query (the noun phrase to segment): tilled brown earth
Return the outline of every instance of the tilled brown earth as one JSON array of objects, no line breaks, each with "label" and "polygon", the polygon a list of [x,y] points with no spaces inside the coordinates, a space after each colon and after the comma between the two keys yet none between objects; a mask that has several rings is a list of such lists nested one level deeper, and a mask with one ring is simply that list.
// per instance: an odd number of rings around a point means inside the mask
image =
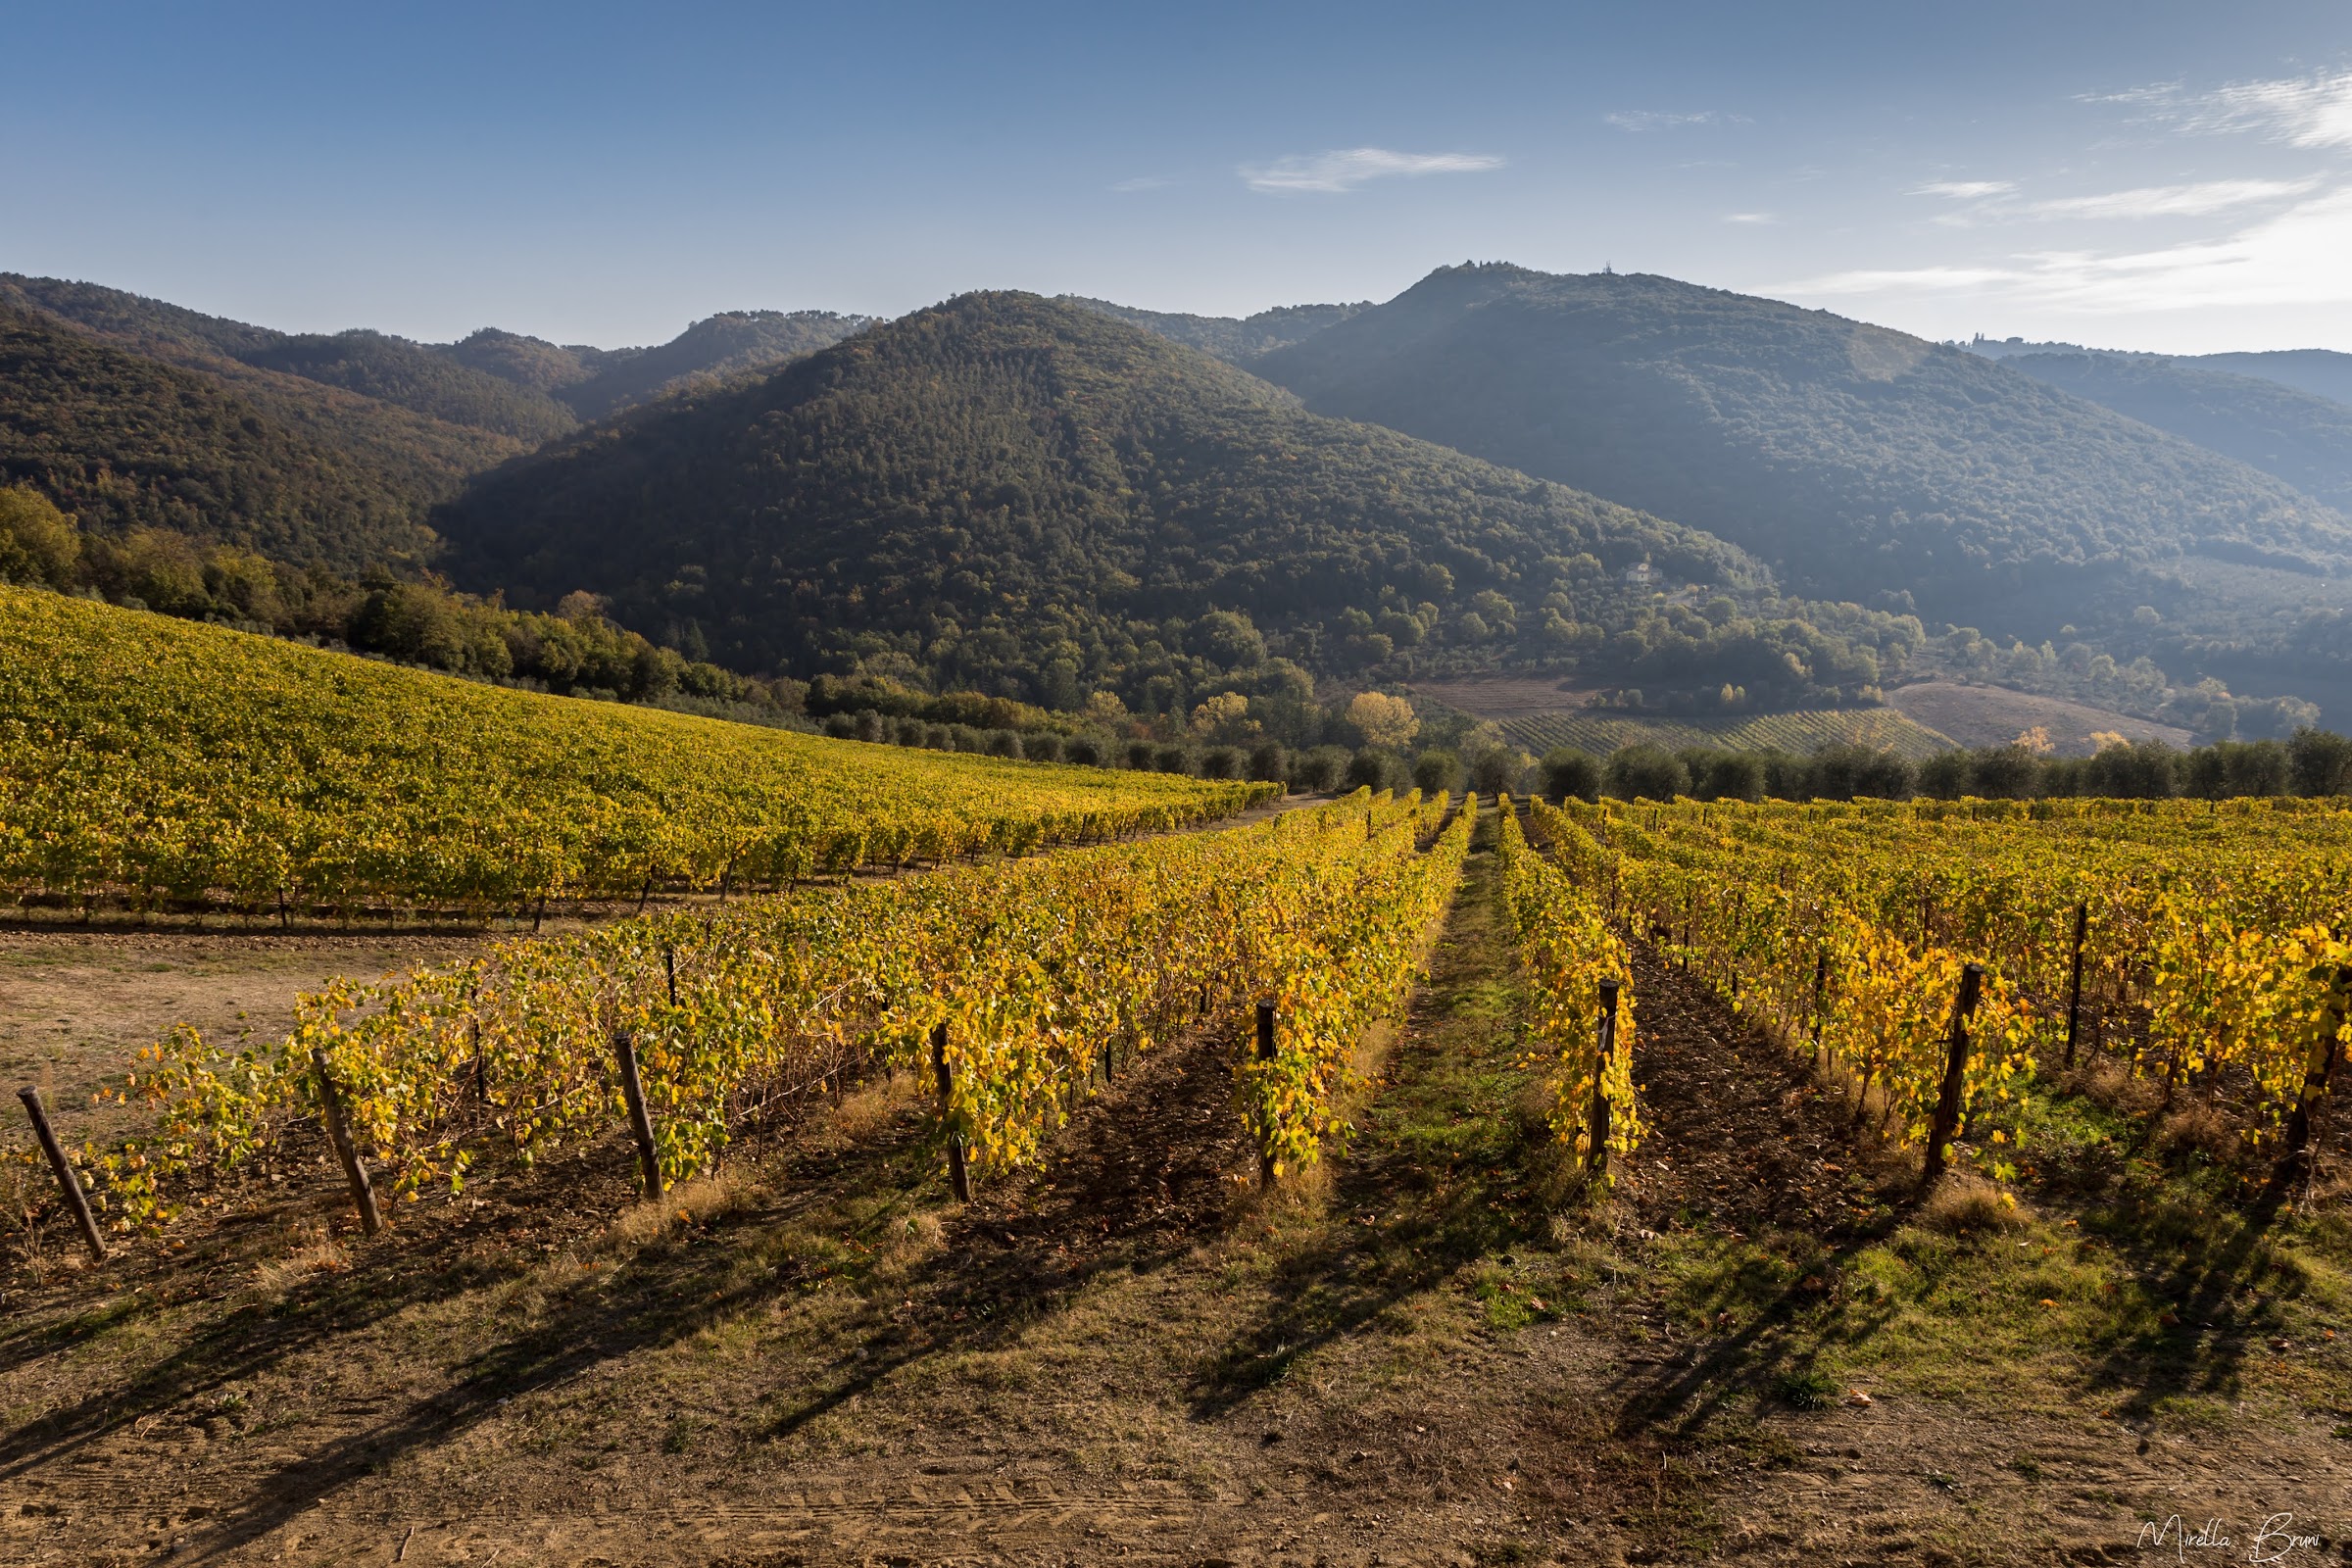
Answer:
[{"label": "tilled brown earth", "polygon": [[1683,1216],[1702,1217],[1733,1228],[1780,1227],[1802,1229],[1827,1238],[1849,1237],[1858,1229],[1848,1180],[1860,1172],[1852,1115],[1845,1102],[1823,1091],[1806,1056],[1781,1048],[1747,1026],[1698,980],[1673,967],[1645,944],[1635,951],[1635,991],[1641,1004],[1639,1077],[1651,1135],[1635,1154],[1627,1195],[1647,1226],[1663,1230]]},{"label": "tilled brown earth", "polygon": [[[145,1247],[95,1277],[61,1266],[11,1281],[0,1341],[0,1560],[31,1563],[820,1563],[1474,1564],[1517,1562],[2008,1563],[2182,1560],[2135,1544],[2142,1517],[2233,1520],[2240,1559],[2263,1512],[2343,1520],[2348,1444],[2239,1425],[2190,1434],[2082,1409],[1898,1395],[1800,1411],[1771,1392],[1816,1353],[1805,1315],[1840,1286],[1839,1265],[1903,1218],[1885,1163],[1860,1154],[1844,1104],[1690,978],[1640,956],[1641,1076],[1652,1130],[1611,1205],[1554,1214],[1530,1130],[1514,980],[1481,854],[1408,1017],[1377,1058],[1348,1154],[1272,1201],[1259,1198],[1220,1042],[1200,1036],[1144,1056],[1087,1104],[1034,1176],[984,1183],[968,1208],[943,1202],[939,1157],[911,1086],[874,1091],[744,1160],[734,1186],[682,1190],[662,1211],[631,1206],[621,1149],[414,1207],[372,1248],[352,1239],[324,1168],[161,1251]],[[1693,1324],[1667,1286],[1694,1250],[1758,1237],[1803,1240],[1824,1262],[1735,1321]],[[2334,1542],[2274,1559],[2318,1562]]]}]

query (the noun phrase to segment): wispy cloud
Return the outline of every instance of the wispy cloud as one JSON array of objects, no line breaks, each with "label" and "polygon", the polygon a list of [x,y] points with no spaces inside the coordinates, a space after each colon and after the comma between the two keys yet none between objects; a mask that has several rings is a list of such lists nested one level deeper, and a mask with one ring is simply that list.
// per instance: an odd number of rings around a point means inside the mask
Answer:
[{"label": "wispy cloud", "polygon": [[1640,132],[1698,125],[1748,123],[1747,117],[1713,111],[1687,112],[1619,111],[1604,114],[1604,122],[1621,129]]},{"label": "wispy cloud", "polygon": [[1460,153],[1411,154],[1377,148],[1352,149],[1288,156],[1264,165],[1243,166],[1237,172],[1252,190],[1279,193],[1314,192],[1337,193],[1351,191],[1373,179],[1485,172],[1503,167],[1505,160],[1498,156]]},{"label": "wispy cloud", "polygon": [[1856,270],[1819,275],[1783,284],[1770,292],[1797,295],[1835,295],[1975,291],[1994,283],[2019,281],[2025,274],[2013,269],[1949,267],[1938,266],[1910,269]]},{"label": "wispy cloud", "polygon": [[1763,212],[1744,212],[1725,215],[1723,220],[1730,223],[1764,225],[1777,224],[1782,220],[1777,215]]},{"label": "wispy cloud", "polygon": [[1179,182],[1172,176],[1160,175],[1135,176],[1114,182],[1108,188],[1115,192],[1137,192],[1162,188]]},{"label": "wispy cloud", "polygon": [[2013,193],[2019,188],[2014,182],[1999,180],[1977,180],[1973,181],[1931,181],[1911,189],[1905,194],[1933,196],[1961,200],[1977,200]]},{"label": "wispy cloud", "polygon": [[2296,146],[2308,148],[2352,147],[2352,71],[2294,79],[2260,80],[2230,85],[2206,95],[2188,121],[2190,128],[2227,130],[2255,129]]},{"label": "wispy cloud", "polygon": [[2352,147],[2352,71],[2335,71],[2295,78],[2261,79],[2234,83],[2207,92],[2192,92],[2180,80],[2143,85],[2115,92],[2079,95],[2081,101],[2132,106],[2188,130],[2203,132],[2255,131],[2294,146],[2309,148]]},{"label": "wispy cloud", "polygon": [[2352,252],[2352,185],[2319,193],[2278,214],[2222,236],[2149,250],[2113,252],[2080,251],[2033,253],[2012,257],[2006,265],[1849,270],[1799,280],[1777,291],[1799,296],[1833,297],[1896,294],[1995,296],[2023,305],[2067,307],[2086,312],[2123,313],[2235,307],[2352,303],[2352,270],[2342,263]]},{"label": "wispy cloud", "polygon": [[2142,187],[2101,194],[2040,200],[2026,204],[2023,210],[2036,217],[2059,218],[2128,219],[2166,217],[2205,216],[2242,206],[2307,194],[2320,183],[2316,178],[2294,180],[2228,179],[2178,185]]},{"label": "wispy cloud", "polygon": [[2111,92],[2087,92],[2075,95],[2076,101],[2086,103],[2105,103],[2134,105],[2176,104],[2185,94],[2185,79],[2175,79],[2170,81],[2151,83]]}]

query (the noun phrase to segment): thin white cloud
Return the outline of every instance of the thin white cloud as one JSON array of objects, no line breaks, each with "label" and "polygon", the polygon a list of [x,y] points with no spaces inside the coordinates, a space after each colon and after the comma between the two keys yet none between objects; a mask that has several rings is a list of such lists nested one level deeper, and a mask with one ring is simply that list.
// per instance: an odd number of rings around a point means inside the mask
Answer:
[{"label": "thin white cloud", "polygon": [[1781,285],[1768,291],[1797,295],[1835,295],[1974,291],[1991,283],[2020,280],[2025,274],[2012,269],[1946,267],[1929,267],[1912,269],[1858,270],[1825,274]]},{"label": "thin white cloud", "polygon": [[2257,130],[2295,146],[2307,148],[2352,147],[2352,70],[2295,79],[2260,80],[2230,85],[2204,96],[2186,121],[2191,129]]},{"label": "thin white cloud", "polygon": [[2352,71],[2334,71],[2297,78],[2261,79],[2234,83],[2207,92],[2190,92],[2180,79],[2107,93],[2078,95],[2079,101],[2129,106],[2145,111],[2148,118],[2173,122],[2191,132],[2256,131],[2278,141],[2304,148],[2352,147]]},{"label": "thin white cloud", "polygon": [[2041,200],[2027,204],[2024,210],[2035,217],[2112,219],[2205,216],[2242,206],[2307,194],[2320,183],[2316,178],[2294,180],[2228,179],[2179,185],[2143,187],[2101,194]]},{"label": "thin white cloud", "polygon": [[1749,123],[1747,117],[1713,111],[1686,112],[1619,111],[1604,114],[1604,122],[1621,129],[1639,132],[1698,125]]},{"label": "thin white cloud", "polygon": [[2185,83],[2183,78],[2165,82],[2152,83],[2108,93],[2082,93],[2075,95],[2076,101],[2086,103],[2109,103],[2138,105],[2176,104],[2183,94]]},{"label": "thin white cloud", "polygon": [[2013,193],[2019,188],[2014,182],[1999,180],[1978,180],[1974,181],[1932,181],[1913,188],[1906,194],[1933,196],[1961,200],[1977,200]]},{"label": "thin white cloud", "polygon": [[2352,270],[2342,260],[2352,254],[2352,184],[2316,194],[2285,211],[2223,236],[2150,250],[2108,253],[2078,251],[2032,253],[2012,258],[2008,265],[1848,270],[1789,283],[1777,292],[1815,296],[1969,294],[1999,297],[2016,303],[2102,313],[2127,313],[2254,306],[2290,306],[2352,303]]},{"label": "thin white cloud", "polygon": [[1157,175],[1135,176],[1114,182],[1108,188],[1115,192],[1138,192],[1165,187],[1178,182],[1173,176]]},{"label": "thin white cloud", "polygon": [[1505,160],[1498,156],[1457,153],[1410,154],[1376,148],[1358,148],[1306,155],[1291,155],[1264,165],[1242,167],[1237,172],[1252,190],[1279,193],[1314,192],[1337,193],[1350,191],[1372,180],[1389,177],[1417,177],[1431,174],[1486,172],[1503,167]]},{"label": "thin white cloud", "polygon": [[1777,224],[1782,220],[1777,215],[1761,212],[1745,212],[1726,215],[1723,220],[1730,223],[1763,225]]}]

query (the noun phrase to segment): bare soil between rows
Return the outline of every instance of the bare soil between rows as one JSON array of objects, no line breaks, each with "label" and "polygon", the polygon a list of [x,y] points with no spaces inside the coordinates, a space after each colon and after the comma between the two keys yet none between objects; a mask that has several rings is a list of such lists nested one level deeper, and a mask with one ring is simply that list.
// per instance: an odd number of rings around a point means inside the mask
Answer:
[{"label": "bare soil between rows", "polygon": [[[1884,1391],[1869,1404],[1794,1410],[1770,1392],[1824,1351],[1805,1325],[1848,1258],[1906,1218],[1843,1102],[1693,980],[1640,956],[1641,1071],[1653,1131],[1606,1204],[1576,1202],[1541,1143],[1516,979],[1482,850],[1407,1015],[1376,1055],[1347,1152],[1269,1199],[1259,1193],[1220,1037],[1200,1033],[1141,1057],[1086,1103],[1035,1172],[985,1182],[971,1206],[949,1203],[915,1084],[876,1085],[655,1210],[630,1200],[631,1166],[617,1138],[580,1158],[404,1208],[384,1241],[358,1243],[325,1165],[94,1272],[58,1260],[9,1277],[0,1339],[0,1560],[30,1563],[1149,1564],[2138,1562],[2141,1517],[2317,1520],[2329,1543],[2285,1562],[2337,1554],[2352,1444],[2248,1422],[2188,1434],[2060,1400],[2027,1409]],[[1695,1324],[1669,1282],[1694,1252],[1738,1239],[1812,1246],[1832,1266],[1787,1282],[1736,1322]]]}]

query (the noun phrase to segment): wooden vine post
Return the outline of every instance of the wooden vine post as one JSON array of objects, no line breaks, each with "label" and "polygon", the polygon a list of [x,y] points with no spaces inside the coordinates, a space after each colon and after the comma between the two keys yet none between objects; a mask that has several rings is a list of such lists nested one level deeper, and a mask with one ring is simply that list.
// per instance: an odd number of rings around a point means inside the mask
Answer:
[{"label": "wooden vine post", "polygon": [[639,1154],[644,1191],[648,1200],[660,1202],[665,1194],[653,1124],[645,1098],[632,1036],[626,1029],[614,1029],[612,1042],[618,1075],[634,1141]]},{"label": "wooden vine post", "polygon": [[[1255,1058],[1261,1064],[1274,1062],[1277,1055],[1276,1031],[1276,1009],[1271,1002],[1261,1001],[1255,1006]],[[1276,1177],[1276,1161],[1272,1152],[1261,1148],[1260,1166],[1261,1187],[1271,1187]]]},{"label": "wooden vine post", "polygon": [[2087,918],[2087,904],[2085,900],[2078,904],[2072,941],[2071,977],[2064,1066],[2070,1070],[2076,1067],[2082,998],[2082,990]]},{"label": "wooden vine post", "polygon": [[1739,1000],[1740,977],[1738,962],[1740,940],[1744,929],[1744,911],[1745,890],[1743,885],[1736,896],[1731,934],[1725,963],[1732,1004],[1736,1007]]},{"label": "wooden vine post", "polygon": [[2282,1194],[2300,1176],[2306,1163],[2313,1109],[2325,1099],[2340,1055],[2340,1038],[2348,1017],[2352,1015],[2352,965],[2338,965],[2329,978],[2328,1005],[2321,1012],[2304,1078],[2284,1131],[2281,1154],[2273,1172],[2272,1191]]},{"label": "wooden vine post", "polygon": [[20,1090],[20,1097],[25,1106],[37,1138],[51,1165],[67,1204],[94,1260],[103,1262],[109,1254],[82,1187],[47,1118],[36,1087],[26,1086]]},{"label": "wooden vine post", "polygon": [[[943,1019],[933,1029],[931,1039],[932,1053],[942,1120],[950,1118],[953,1093],[953,1075],[946,1054],[949,1035],[949,1024]],[[950,1121],[947,1148],[952,1190],[957,1202],[968,1202],[971,1197],[964,1146],[960,1133]]]},{"label": "wooden vine post", "polygon": [[1617,979],[1602,979],[1598,986],[1599,1008],[1596,1023],[1596,1045],[1593,1089],[1589,1117],[1589,1141],[1587,1166],[1589,1176],[1598,1178],[1606,1174],[1608,1142],[1611,1128],[1611,1108],[1605,1091],[1606,1074],[1614,1056],[1621,984]]},{"label": "wooden vine post", "polygon": [[1968,1026],[1981,997],[1985,970],[1979,962],[1965,964],[1950,1028],[1946,1065],[1927,1146],[1923,1186],[1933,1184],[1944,1169],[1946,1149],[1959,1127],[1970,1045]]},{"label": "wooden vine post", "polygon": [[314,1048],[313,1056],[324,1121],[331,1144],[342,1166],[366,1235],[372,1238],[380,1232],[381,1221],[368,1172],[351,1138],[342,1094],[331,1073],[323,1051]]},{"label": "wooden vine post", "polygon": [[1828,952],[1826,946],[1818,950],[1814,976],[1812,1036],[1816,1049],[1816,1055],[1825,1069],[1827,1065],[1825,1035],[1826,1027],[1826,988],[1828,976]]}]

